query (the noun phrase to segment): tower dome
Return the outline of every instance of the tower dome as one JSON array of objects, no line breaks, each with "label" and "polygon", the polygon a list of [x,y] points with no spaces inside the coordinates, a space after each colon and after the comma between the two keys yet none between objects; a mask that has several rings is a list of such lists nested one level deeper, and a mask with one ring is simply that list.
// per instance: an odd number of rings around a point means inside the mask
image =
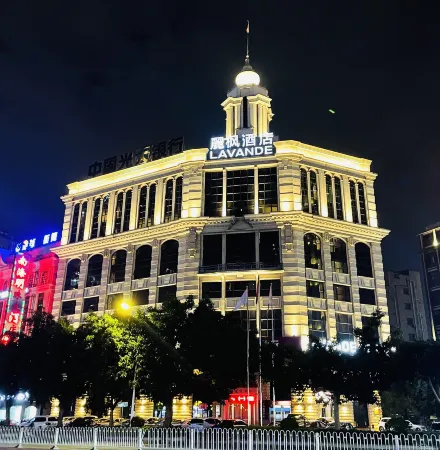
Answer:
[{"label": "tower dome", "polygon": [[258,86],[260,82],[260,77],[257,72],[255,72],[249,62],[249,58],[247,56],[245,64],[241,72],[236,76],[235,80],[236,86],[240,88],[250,86]]}]

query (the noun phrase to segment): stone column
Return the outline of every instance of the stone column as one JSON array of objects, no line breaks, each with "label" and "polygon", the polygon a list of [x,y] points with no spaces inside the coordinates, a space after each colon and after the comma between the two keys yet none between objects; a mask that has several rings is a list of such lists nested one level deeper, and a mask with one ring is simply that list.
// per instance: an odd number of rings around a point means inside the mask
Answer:
[{"label": "stone column", "polygon": [[259,203],[258,199],[259,195],[259,188],[258,171],[258,167],[256,166],[254,166],[254,214],[258,214],[259,212]]},{"label": "stone column", "polygon": [[139,185],[137,185],[132,187],[132,196],[130,214],[129,230],[133,230],[136,229],[137,225],[138,210],[139,202]]},{"label": "stone column", "polygon": [[107,298],[107,289],[109,277],[111,253],[109,249],[105,249],[103,253],[103,262],[102,267],[101,282],[99,292],[99,300],[98,311],[103,312],[106,310],[107,304],[106,306]]},{"label": "stone column", "polygon": [[160,247],[160,241],[156,239],[152,242],[152,256],[150,277],[149,284],[149,304],[154,306],[157,302],[157,278],[159,274],[159,269]]},{"label": "stone column", "polygon": [[94,203],[92,198],[90,198],[86,200],[85,199],[84,204],[86,201],[87,205],[87,209],[85,222],[84,233],[84,241],[88,240],[90,239],[92,223],[93,209]]},{"label": "stone column", "polygon": [[163,203],[163,185],[164,187],[163,179],[159,179],[157,182],[156,189],[155,209],[154,218],[154,225],[157,225],[161,223],[163,219],[162,209]]},{"label": "stone column", "polygon": [[319,199],[319,209],[320,215],[324,217],[328,217],[328,210],[326,190],[325,172],[323,170],[319,169],[317,172],[318,195]]},{"label": "stone column", "polygon": [[341,180],[342,193],[343,199],[343,204],[344,218],[346,221],[353,222],[353,217],[351,203],[349,184],[349,180],[347,176],[343,176]]},{"label": "stone column", "polygon": [[359,292],[359,285],[357,271],[356,259],[355,246],[355,240],[350,236],[347,240],[347,245],[348,261],[349,271],[351,282],[351,291],[353,307],[353,315],[354,321],[353,325],[358,328],[362,327],[362,318],[360,301]]},{"label": "stone column", "polygon": [[61,309],[62,293],[64,289],[64,284],[66,272],[67,264],[68,259],[59,259],[58,264],[58,268],[57,272],[54,297],[52,313],[55,318],[59,318],[61,313]]},{"label": "stone column", "polygon": [[381,246],[380,243],[371,243],[371,253],[373,268],[373,274],[375,279],[376,295],[376,301],[378,309],[385,314],[382,320],[381,331],[381,337],[382,341],[386,340],[390,334],[390,330],[388,310],[386,294],[385,280],[384,276],[382,256]]},{"label": "stone column", "polygon": [[131,282],[134,268],[135,256],[135,247],[131,244],[127,244],[127,252],[125,272],[125,277],[123,291],[123,295],[125,300],[129,301],[132,295],[131,286]]},{"label": "stone column", "polygon": [[192,164],[185,168],[183,179],[182,206],[182,217],[201,217],[203,214],[202,208],[203,200],[203,177],[202,164],[198,163],[196,164]]},{"label": "stone column", "polygon": [[183,300],[190,295],[193,295],[195,300],[198,301],[199,293],[198,271],[200,256],[200,231],[195,228],[190,228],[187,233],[179,238],[179,252],[178,263],[177,286],[177,296],[179,300]]},{"label": "stone column", "polygon": [[322,258],[324,267],[325,279],[325,284],[327,304],[327,322],[328,324],[327,329],[328,335],[328,339],[333,339],[337,337],[335,304],[333,286],[333,275],[331,262],[330,243],[330,237],[328,233],[323,233],[322,238]]},{"label": "stone column", "polygon": [[294,194],[293,173],[293,163],[291,159],[285,158],[278,165],[278,181],[279,211],[294,211]]},{"label": "stone column", "polygon": [[63,225],[62,232],[61,245],[65,245],[68,244],[70,233],[70,229],[73,211],[73,201],[69,201],[65,203],[65,211]]},{"label": "stone column", "polygon": [[106,229],[105,236],[109,236],[113,234],[114,223],[115,203],[115,193],[114,191],[109,194],[108,209],[107,216]]},{"label": "stone column", "polygon": [[86,281],[87,272],[88,268],[88,254],[81,254],[81,262],[79,278],[78,283],[78,292],[81,293],[81,297],[75,299],[77,300],[75,310],[75,314],[81,314],[82,312],[84,298],[83,298]]},{"label": "stone column", "polygon": [[375,197],[374,188],[374,184],[373,180],[366,180],[366,193],[365,191],[366,198],[366,202],[368,222],[370,226],[374,227],[378,227],[378,221],[377,214]]}]

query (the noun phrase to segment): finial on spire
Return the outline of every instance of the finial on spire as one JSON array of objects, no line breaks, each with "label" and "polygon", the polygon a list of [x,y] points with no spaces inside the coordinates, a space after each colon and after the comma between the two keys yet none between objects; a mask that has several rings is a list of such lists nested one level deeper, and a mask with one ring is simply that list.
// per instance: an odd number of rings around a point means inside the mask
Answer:
[{"label": "finial on spire", "polygon": [[247,24],[246,33],[247,39],[246,56],[245,63],[248,64],[249,64],[249,41],[250,25],[249,20],[247,20]]}]

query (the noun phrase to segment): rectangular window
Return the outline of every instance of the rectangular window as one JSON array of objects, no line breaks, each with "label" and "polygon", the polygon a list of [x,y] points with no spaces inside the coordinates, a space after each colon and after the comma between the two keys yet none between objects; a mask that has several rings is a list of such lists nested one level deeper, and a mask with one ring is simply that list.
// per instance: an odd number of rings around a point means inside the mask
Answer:
[{"label": "rectangular window", "polygon": [[158,292],[158,298],[157,302],[160,303],[170,298],[176,298],[177,290],[177,286],[175,285],[171,285],[167,286],[159,287]]},{"label": "rectangular window", "polygon": [[106,195],[103,199],[102,209],[101,214],[101,218],[99,235],[100,237],[105,236],[107,219],[108,209],[109,195]]},{"label": "rectangular window", "polygon": [[403,288],[403,293],[404,295],[408,295],[410,294],[409,289],[410,288]]},{"label": "rectangular window", "polygon": [[407,318],[407,325],[413,327],[415,327],[414,323],[414,319],[412,318]]},{"label": "rectangular window", "polygon": [[222,283],[220,282],[203,282],[202,285],[202,298],[204,298],[217,299],[222,298]]},{"label": "rectangular window", "polygon": [[137,227],[139,228],[143,228],[146,226],[146,222],[147,200],[147,196],[148,188],[147,186],[143,186],[140,191],[139,197],[138,216],[138,223]]},{"label": "rectangular window", "polygon": [[87,212],[87,202],[83,202],[81,206],[81,210],[79,222],[78,237],[77,242],[83,241],[84,237],[85,224],[86,220]]},{"label": "rectangular window", "polygon": [[259,206],[259,214],[266,214],[278,211],[278,198],[277,175],[277,170],[276,166],[271,168],[262,168],[258,170],[259,196],[258,200]]},{"label": "rectangular window", "polygon": [[405,310],[412,310],[412,306],[411,303],[405,303]]},{"label": "rectangular window", "polygon": [[324,283],[322,282],[313,281],[309,280],[306,280],[306,289],[307,295],[308,297],[319,298],[325,298],[325,296]]},{"label": "rectangular window", "polygon": [[216,234],[212,235],[203,235],[203,255],[202,264],[203,266],[220,265],[222,264],[222,244],[223,238],[221,234]]},{"label": "rectangular window", "polygon": [[222,170],[217,172],[205,172],[205,196],[204,211],[204,215],[210,217],[222,217],[223,184],[223,174]]},{"label": "rectangular window", "polygon": [[364,184],[359,182],[358,184],[357,182],[358,188],[359,207],[360,217],[360,223],[366,225],[368,224],[367,217],[366,204],[365,193],[365,189]]},{"label": "rectangular window", "polygon": [[183,178],[179,176],[176,180],[175,185],[175,191],[174,212],[174,220],[177,220],[181,218],[182,202],[183,182]]},{"label": "rectangular window", "polygon": [[279,340],[282,336],[282,314],[281,309],[261,309],[261,333],[262,339],[272,341],[272,333],[275,341]]},{"label": "rectangular window", "polygon": [[349,341],[354,341],[353,324],[353,319],[351,315],[345,314],[340,314],[336,313],[336,320],[337,338],[338,342]]},{"label": "rectangular window", "polygon": [[227,196],[226,203],[227,215],[241,217],[247,214],[254,214],[254,172],[253,168],[248,170],[227,171]]},{"label": "rectangular window", "polygon": [[370,328],[370,326],[373,330],[374,338],[378,343],[379,341],[379,330],[372,317],[368,316],[362,316],[361,321],[362,319],[362,326],[363,328],[366,327]]},{"label": "rectangular window", "polygon": [[356,185],[354,181],[350,181],[349,183],[350,195],[352,211],[352,216],[354,224],[355,223],[359,223],[359,219],[357,206],[356,189]]},{"label": "rectangular window", "polygon": [[73,211],[73,213],[71,225],[71,231],[69,243],[73,243],[76,242],[77,234],[77,229],[78,225],[79,217],[80,204],[78,203],[74,206]]},{"label": "rectangular window", "polygon": [[124,217],[123,224],[123,231],[128,231],[129,229],[130,219],[131,205],[132,195],[132,191],[130,190],[126,192],[125,197]]},{"label": "rectangular window", "polygon": [[273,279],[275,280],[261,280],[260,283],[260,295],[263,296],[269,296],[270,288],[271,285],[272,287],[272,295],[273,297],[277,297],[281,296],[281,280],[277,279]]},{"label": "rectangular window", "polygon": [[308,310],[308,318],[309,332],[309,336],[318,339],[327,339],[326,324],[326,313],[322,311]]},{"label": "rectangular window", "polygon": [[425,253],[424,258],[426,269],[434,269],[434,268],[438,270],[438,259],[436,250],[432,250],[434,251],[429,251]]},{"label": "rectangular window", "polygon": [[44,293],[39,293],[38,296],[37,305],[37,309],[41,311],[44,305]]},{"label": "rectangular window", "polygon": [[96,297],[86,298],[84,299],[83,308],[83,313],[94,312],[98,311],[99,298],[97,295]]},{"label": "rectangular window", "polygon": [[93,239],[97,237],[98,237],[99,225],[99,218],[101,206],[101,199],[97,198],[94,202],[93,214],[92,219],[92,225],[90,238]]},{"label": "rectangular window", "polygon": [[156,194],[156,184],[152,184],[154,185],[150,185],[149,190],[148,202],[149,202],[148,206],[147,221],[147,227],[154,225],[155,204]]},{"label": "rectangular window", "polygon": [[119,305],[123,302],[123,293],[119,293],[115,294],[111,294],[107,296],[106,305],[106,310],[112,310],[117,309]]},{"label": "rectangular window", "polygon": [[[247,310],[239,310],[235,311],[227,312],[228,315],[234,319],[240,324],[243,329],[247,329],[247,321],[248,317]],[[256,320],[256,311],[254,310],[250,310],[249,313],[249,329],[255,332],[257,331]]]},{"label": "rectangular window", "polygon": [[174,184],[172,179],[169,179],[166,184],[165,190],[164,209],[164,222],[166,223],[171,221],[172,220],[172,216],[173,194],[173,184]]},{"label": "rectangular window", "polygon": [[333,285],[334,295],[334,299],[338,301],[350,302],[351,301],[350,288],[349,286],[335,284]]},{"label": "rectangular window", "polygon": [[440,272],[437,270],[434,270],[427,272],[427,279],[429,288],[432,289],[440,287]]},{"label": "rectangular window", "polygon": [[301,190],[302,206],[302,210],[305,212],[309,213],[309,207],[308,186],[308,181],[307,172],[305,169],[301,169]]},{"label": "rectangular window", "polygon": [[[429,233],[422,235],[422,247],[425,248],[429,247],[433,245],[433,234],[434,233],[430,232]],[[440,235],[438,238],[438,241],[440,241]]]},{"label": "rectangular window", "polygon": [[76,300],[68,300],[70,301],[66,301],[62,302],[61,311],[61,316],[71,315],[75,315]]},{"label": "rectangular window", "polygon": [[241,297],[247,287],[248,289],[248,297],[256,297],[256,285],[255,281],[236,281],[234,282],[226,282],[226,298],[237,298]]},{"label": "rectangular window", "polygon": [[335,218],[339,220],[343,220],[343,204],[342,193],[341,182],[340,178],[336,177],[334,178],[335,196],[335,200],[336,216]]},{"label": "rectangular window", "polygon": [[332,178],[329,174],[325,176],[326,182],[326,192],[327,200],[328,212],[328,216],[332,218],[336,218],[335,215],[334,203],[333,194],[333,187]]},{"label": "rectangular window", "polygon": [[279,232],[278,230],[276,231],[260,232],[259,237],[259,252],[260,268],[264,268],[264,266],[270,266],[268,267],[278,266],[280,263]]},{"label": "rectangular window", "polygon": [[256,262],[255,233],[242,233],[226,234],[226,260],[227,264],[237,264],[237,265]]},{"label": "rectangular window", "polygon": [[362,304],[375,305],[376,303],[375,292],[373,289],[359,288],[360,303]]},{"label": "rectangular window", "polygon": [[148,305],[149,301],[149,289],[143,289],[141,290],[137,290],[132,293],[133,304],[136,306]]},{"label": "rectangular window", "polygon": [[114,234],[119,233],[122,231],[122,221],[123,205],[124,193],[120,192],[117,196],[115,210]]}]

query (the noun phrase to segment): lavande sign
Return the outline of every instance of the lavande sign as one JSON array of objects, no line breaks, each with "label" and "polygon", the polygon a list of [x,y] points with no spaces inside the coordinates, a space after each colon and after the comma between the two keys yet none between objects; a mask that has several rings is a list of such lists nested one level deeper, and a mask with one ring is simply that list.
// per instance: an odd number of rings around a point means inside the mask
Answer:
[{"label": "lavande sign", "polygon": [[233,159],[271,156],[275,155],[275,147],[273,143],[274,138],[272,133],[267,133],[263,135],[247,134],[235,135],[228,137],[215,137],[211,139],[210,148],[207,155],[207,160]]}]

